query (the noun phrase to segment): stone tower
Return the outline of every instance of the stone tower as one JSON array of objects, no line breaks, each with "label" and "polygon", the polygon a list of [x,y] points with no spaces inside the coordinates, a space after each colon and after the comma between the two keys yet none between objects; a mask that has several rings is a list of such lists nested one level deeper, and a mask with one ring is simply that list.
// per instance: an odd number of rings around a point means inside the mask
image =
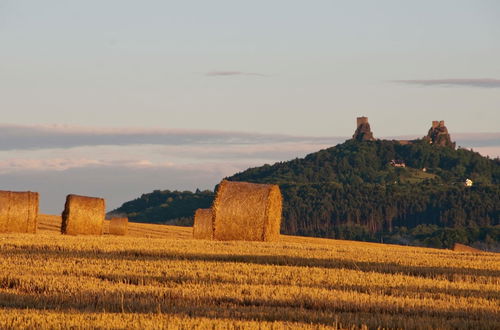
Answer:
[{"label": "stone tower", "polygon": [[374,141],[375,139],[372,132],[371,131],[370,125],[367,117],[357,117],[356,124],[357,122],[357,128],[353,136],[353,139],[359,141]]},{"label": "stone tower", "polygon": [[444,121],[443,120],[439,121],[432,121],[432,126],[429,131],[426,137],[423,138],[433,145],[450,147],[455,149],[455,143],[452,142],[450,135]]}]

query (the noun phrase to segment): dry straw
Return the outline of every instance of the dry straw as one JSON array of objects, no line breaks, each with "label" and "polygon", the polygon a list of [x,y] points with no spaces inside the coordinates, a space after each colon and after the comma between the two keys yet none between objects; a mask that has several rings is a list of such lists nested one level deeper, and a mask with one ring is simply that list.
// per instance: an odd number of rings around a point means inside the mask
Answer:
[{"label": "dry straw", "polygon": [[62,220],[61,215],[38,214],[37,219],[37,231],[60,231]]},{"label": "dry straw", "polygon": [[128,218],[113,218],[110,220],[109,227],[109,234],[112,235],[124,236],[127,235],[128,231]]},{"label": "dry straw", "polygon": [[37,219],[39,204],[39,194],[35,192],[22,192],[0,191],[0,232],[31,233],[36,233],[37,225]]},{"label": "dry straw", "polygon": [[213,239],[213,227],[212,220],[213,214],[211,209],[197,209],[195,213],[194,219],[193,232],[193,238],[198,239],[205,239],[209,240]]},{"label": "dry straw", "polygon": [[462,252],[482,252],[481,250],[473,248],[469,246],[458,243],[455,243],[453,249],[453,251]]},{"label": "dry straw", "polygon": [[264,184],[257,184],[245,182],[236,182],[223,180],[219,185],[213,207],[213,217],[214,239],[219,240],[275,241],[279,240],[282,208],[282,198],[280,190],[277,185]]},{"label": "dry straw", "polygon": [[74,195],[67,195],[65,208],[62,214],[62,220],[61,231],[63,234],[76,235],[101,235],[103,230],[103,226],[105,215],[105,200],[101,198],[97,198]]}]

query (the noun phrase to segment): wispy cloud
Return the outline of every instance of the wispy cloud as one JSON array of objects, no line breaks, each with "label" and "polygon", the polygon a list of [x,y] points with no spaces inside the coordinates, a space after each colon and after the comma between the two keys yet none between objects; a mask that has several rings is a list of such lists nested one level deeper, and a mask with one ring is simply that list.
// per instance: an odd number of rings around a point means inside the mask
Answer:
[{"label": "wispy cloud", "polygon": [[336,137],[306,137],[286,135],[204,130],[186,130],[131,128],[106,128],[48,125],[35,125],[29,126],[0,124],[0,151],[7,150],[66,148],[85,146],[92,146],[113,145],[117,146],[134,145],[196,145],[219,144],[223,145],[284,143],[299,142],[328,144],[337,143],[343,139]]},{"label": "wispy cloud", "polygon": [[251,76],[268,77],[269,75],[258,73],[251,72],[233,71],[213,71],[205,73],[205,76],[213,77],[218,76]]},{"label": "wispy cloud", "polygon": [[[147,146],[160,146],[170,153],[185,152],[187,148],[195,154],[213,155],[221,158],[244,156],[260,156],[264,158],[289,155],[293,152],[315,151],[328,146],[333,146],[344,141],[350,137],[331,136],[327,137],[299,136],[279,134],[266,134],[242,132],[199,130],[181,130],[154,128],[123,128],[89,127],[54,125],[22,125],[0,124],[0,152],[29,151],[32,155],[33,151],[48,149],[93,148],[91,152],[96,152],[97,147],[113,146],[118,147]],[[500,146],[500,133],[452,133],[452,137],[460,145],[472,147],[483,146]],[[415,138],[423,136],[425,132],[406,137]]]},{"label": "wispy cloud", "polygon": [[500,88],[500,79],[482,78],[474,79],[466,78],[464,79],[438,79],[416,80],[396,80],[393,82],[400,83],[417,85],[426,86],[444,86],[448,87],[457,86],[469,87],[486,88]]},{"label": "wispy cloud", "polygon": [[50,149],[28,150],[0,151],[0,174],[33,171],[43,172],[48,171],[63,171],[76,168],[128,168],[142,170],[146,168],[179,166],[183,167],[211,162],[222,165],[227,162],[239,162],[249,164],[262,164],[288,160],[298,157],[303,157],[307,154],[331,146],[322,144],[308,143],[273,143],[265,144],[223,145],[218,144],[202,145],[161,145],[103,146],[93,146],[77,147],[66,149]]},{"label": "wispy cloud", "polygon": [[127,168],[139,170],[141,169],[157,167],[170,167],[174,166],[174,163],[166,161],[155,163],[149,160],[143,159],[121,159],[117,160],[103,159],[77,158],[49,158],[43,159],[21,158],[15,158],[0,160],[0,174],[14,173],[18,172],[35,171],[39,172],[54,171],[63,171],[78,168]]}]

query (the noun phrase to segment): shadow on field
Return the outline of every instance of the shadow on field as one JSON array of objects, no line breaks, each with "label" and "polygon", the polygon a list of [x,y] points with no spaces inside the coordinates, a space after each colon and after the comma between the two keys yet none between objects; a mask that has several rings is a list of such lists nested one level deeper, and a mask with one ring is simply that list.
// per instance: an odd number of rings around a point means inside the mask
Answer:
[{"label": "shadow on field", "polygon": [[360,324],[364,323],[373,326],[385,324],[391,327],[412,327],[406,322],[419,322],[419,318],[425,319],[425,324],[430,326],[435,321],[434,327],[471,325],[470,329],[484,321],[495,322],[496,314],[490,311],[477,311],[471,313],[461,309],[442,310],[428,306],[410,306],[404,307],[388,303],[372,303],[335,300],[301,299],[289,299],[285,300],[275,299],[236,297],[187,296],[179,293],[174,288],[162,291],[134,292],[91,290],[83,290],[77,294],[69,295],[62,292],[54,293],[20,293],[0,292],[0,307],[4,309],[13,308],[44,310],[80,312],[131,313],[155,313],[183,315],[189,317],[203,317],[217,319],[224,318],[245,320],[299,322],[314,324],[330,325],[346,317]]},{"label": "shadow on field", "polygon": [[400,274],[430,278],[438,277],[452,281],[458,276],[475,276],[500,277],[500,271],[489,269],[482,269],[451,267],[439,267],[404,265],[396,263],[357,261],[338,258],[311,258],[282,255],[244,255],[179,253],[151,252],[136,250],[115,251],[87,250],[76,251],[58,247],[41,249],[35,246],[26,246],[22,247],[5,247],[0,254],[11,255],[25,255],[30,257],[53,258],[76,258],[118,260],[175,260],[217,262],[226,262],[265,265],[301,267],[315,267],[331,269],[349,269],[367,272],[376,272],[388,274]]},{"label": "shadow on field", "polygon": [[[430,288],[419,286],[390,286],[374,285],[370,283],[363,285],[337,283],[327,284],[323,283],[319,284],[305,284],[296,282],[292,285],[303,288],[310,288],[345,291],[353,291],[368,294],[374,293],[397,297],[404,297],[416,295],[424,295],[429,298],[438,297],[443,294],[458,297],[473,297],[485,299],[493,299],[500,300],[500,291],[491,290],[448,288],[442,288],[434,287]],[[148,285],[157,286],[171,285],[173,283],[182,285],[195,284],[205,284],[211,282],[219,284],[250,285],[279,285],[286,286],[291,285],[287,280],[279,280],[279,279],[263,282],[259,279],[254,279],[240,280],[217,277],[213,273],[206,277],[202,277],[198,274],[191,276],[192,275],[181,274],[158,276],[130,274],[96,274],[94,275],[87,275],[98,279],[112,283],[120,283],[129,285],[140,286]]]}]

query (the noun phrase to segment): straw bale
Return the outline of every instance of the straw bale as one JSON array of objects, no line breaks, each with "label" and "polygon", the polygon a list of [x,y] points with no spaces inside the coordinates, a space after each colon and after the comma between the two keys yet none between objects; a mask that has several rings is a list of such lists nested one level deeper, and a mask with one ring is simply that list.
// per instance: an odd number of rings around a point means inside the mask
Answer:
[{"label": "straw bale", "polygon": [[229,181],[223,180],[219,186],[213,206],[213,217],[214,239],[219,240],[275,241],[279,241],[282,209],[282,197],[279,187],[276,185]]},{"label": "straw bale", "polygon": [[469,246],[458,243],[455,243],[453,249],[453,251],[462,252],[482,252],[481,250],[473,248]]},{"label": "straw bale", "polygon": [[61,215],[38,214],[37,219],[37,232],[40,231],[45,231],[60,232],[61,227],[62,219]]},{"label": "straw bale", "polygon": [[39,194],[36,192],[24,192],[0,191],[0,232],[23,233],[36,233],[37,225],[37,218],[39,206]]},{"label": "straw bale", "polygon": [[76,235],[101,235],[103,230],[103,226],[105,215],[105,199],[74,195],[68,195],[66,199],[65,208],[62,214],[62,220],[61,231],[63,234]]},{"label": "straw bale", "polygon": [[109,234],[112,235],[124,236],[127,235],[128,231],[128,218],[124,217],[125,218],[112,218],[109,223]]},{"label": "straw bale", "polygon": [[197,209],[195,213],[194,219],[193,230],[193,238],[198,239],[205,239],[209,240],[213,239],[213,225],[212,218],[213,216],[212,209]]}]

